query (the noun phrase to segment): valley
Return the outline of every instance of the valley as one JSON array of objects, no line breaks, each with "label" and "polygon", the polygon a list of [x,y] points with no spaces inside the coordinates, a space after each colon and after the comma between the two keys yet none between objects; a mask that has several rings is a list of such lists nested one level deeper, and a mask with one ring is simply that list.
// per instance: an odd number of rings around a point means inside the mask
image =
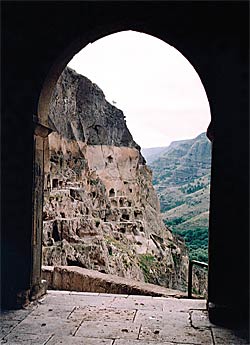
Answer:
[{"label": "valley", "polygon": [[211,145],[204,132],[193,139],[177,141],[173,142],[167,147],[151,149],[142,149],[142,153],[153,173],[153,184],[159,197],[162,216],[165,223],[176,234],[181,236],[185,241],[189,249],[189,255],[191,259],[207,262],[209,205],[210,177],[211,151]]}]

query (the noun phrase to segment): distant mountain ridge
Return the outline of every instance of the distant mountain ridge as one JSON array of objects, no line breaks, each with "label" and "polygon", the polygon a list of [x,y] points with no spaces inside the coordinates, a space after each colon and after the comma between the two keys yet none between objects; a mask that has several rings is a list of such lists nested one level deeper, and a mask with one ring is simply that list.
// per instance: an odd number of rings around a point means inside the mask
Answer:
[{"label": "distant mountain ridge", "polygon": [[159,147],[147,148],[143,148],[141,149],[142,155],[146,158],[147,164],[149,164],[151,163],[159,157],[167,148],[167,146],[163,147]]},{"label": "distant mountain ridge", "polygon": [[[185,238],[190,250],[191,257],[202,260],[207,260],[207,254],[208,221],[209,199],[210,177],[211,153],[211,145],[204,132],[192,139],[176,141],[172,142],[168,147],[152,149],[142,149],[142,153],[146,159],[149,166],[152,170],[153,174],[153,184],[156,190],[160,200],[162,216],[166,224],[172,228],[173,232],[180,234]],[[197,243],[197,236],[201,238]]]},{"label": "distant mountain ridge", "polygon": [[[154,184],[159,185],[164,178],[164,184],[167,182],[173,185],[181,185],[208,174],[210,168],[211,154],[210,143],[204,132],[193,139],[174,141],[169,146],[156,151],[155,157],[153,157],[153,149],[143,149],[142,152],[147,161],[148,165],[152,168],[154,175]],[[151,154],[148,150],[152,150]]]}]

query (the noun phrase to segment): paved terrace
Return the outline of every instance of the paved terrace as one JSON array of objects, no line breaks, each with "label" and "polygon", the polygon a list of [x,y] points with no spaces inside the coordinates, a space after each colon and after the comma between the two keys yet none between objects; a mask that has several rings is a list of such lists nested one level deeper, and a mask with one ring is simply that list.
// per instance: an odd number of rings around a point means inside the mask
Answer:
[{"label": "paved terrace", "polygon": [[134,295],[121,295],[98,293],[92,293],[57,291],[48,291],[48,294],[37,303],[33,303],[25,309],[13,311],[1,311],[1,344],[21,345],[25,344],[46,345],[80,345],[177,345],[192,344],[227,345],[248,344],[246,331],[234,331],[215,326],[208,321],[205,300],[195,300]]}]

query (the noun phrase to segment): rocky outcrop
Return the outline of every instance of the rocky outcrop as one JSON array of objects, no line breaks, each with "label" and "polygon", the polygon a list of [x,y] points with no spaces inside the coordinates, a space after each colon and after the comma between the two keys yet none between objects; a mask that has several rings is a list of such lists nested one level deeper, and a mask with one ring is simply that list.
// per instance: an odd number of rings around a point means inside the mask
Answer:
[{"label": "rocky outcrop", "polygon": [[50,105],[50,125],[55,131],[48,137],[45,173],[44,223],[43,244],[43,265],[66,265],[77,266],[123,277],[157,284],[172,288],[186,289],[188,258],[186,248],[181,239],[177,239],[164,224],[161,218],[159,201],[152,184],[152,174],[140,152],[140,148],[134,141],[127,127],[122,111],[107,102],[101,89],[86,78],[67,68],[65,69],[58,82]]},{"label": "rocky outcrop", "polygon": [[[50,124],[65,138],[71,140],[78,140],[89,145],[102,145],[123,147],[133,147],[140,150],[140,146],[135,143],[126,125],[125,117],[122,111],[117,108],[106,101],[104,93],[96,84],[92,83],[89,79],[78,74],[70,68],[66,68],[59,79],[55,91],[51,104],[50,111]],[[140,158],[144,160],[141,155]]]}]

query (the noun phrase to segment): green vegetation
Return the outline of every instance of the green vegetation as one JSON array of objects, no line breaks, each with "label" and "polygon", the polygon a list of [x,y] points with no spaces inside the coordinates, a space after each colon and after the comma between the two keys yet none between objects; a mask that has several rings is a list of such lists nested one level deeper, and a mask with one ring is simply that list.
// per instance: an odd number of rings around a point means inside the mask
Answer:
[{"label": "green vegetation", "polygon": [[108,245],[113,245],[118,249],[122,251],[125,251],[126,253],[127,248],[125,244],[108,235],[104,235],[105,241]]},{"label": "green vegetation", "polygon": [[183,187],[180,188],[181,191],[186,194],[191,194],[195,192],[204,188],[205,186],[205,184],[198,181],[197,184],[191,185],[189,182],[187,186]]},{"label": "green vegetation", "polygon": [[164,220],[165,224],[169,227],[170,227],[180,224],[185,221],[182,217],[177,217],[179,218],[176,218],[170,221],[171,220],[167,221],[169,220]]},{"label": "green vegetation", "polygon": [[98,179],[90,179],[90,185],[97,185],[99,181]]},{"label": "green vegetation", "polygon": [[153,185],[157,185],[158,184],[162,181],[163,181],[167,178],[171,177],[172,176],[172,172],[170,171],[163,171],[165,172],[160,171],[157,178],[154,174],[153,179],[152,181]]},{"label": "green vegetation", "polygon": [[150,271],[153,266],[154,266],[155,262],[155,257],[153,255],[149,254],[141,254],[139,260],[139,264],[143,272],[144,276],[145,282],[149,282],[150,278]]},{"label": "green vegetation", "polygon": [[199,248],[197,249],[190,249],[190,253],[189,256],[191,260],[195,260],[208,263],[208,253],[207,248],[205,249]]},{"label": "green vegetation", "polygon": [[206,228],[199,228],[191,230],[192,229],[184,230],[177,230],[173,228],[172,229],[174,234],[177,234],[184,238],[186,244],[189,250],[189,255],[190,259],[195,260],[206,262],[208,262],[208,229]]},{"label": "green vegetation", "polygon": [[160,196],[160,200],[161,210],[162,213],[172,209],[173,208],[177,207],[185,203],[184,201],[177,200],[177,201],[170,203],[166,201],[164,203],[164,197],[162,196]]}]

